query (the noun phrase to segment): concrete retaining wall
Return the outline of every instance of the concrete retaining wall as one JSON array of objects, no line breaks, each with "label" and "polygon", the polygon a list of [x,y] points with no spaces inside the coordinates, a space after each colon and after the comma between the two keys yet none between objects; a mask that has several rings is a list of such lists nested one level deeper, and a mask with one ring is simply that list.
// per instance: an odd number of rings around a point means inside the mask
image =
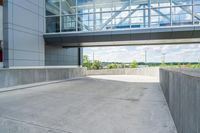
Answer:
[{"label": "concrete retaining wall", "polygon": [[160,83],[168,104],[173,118],[176,126],[179,133],[200,133],[200,70],[198,69],[174,69],[168,70],[164,69],[160,69]]},{"label": "concrete retaining wall", "polygon": [[59,80],[70,79],[74,78],[81,77],[85,76],[86,74],[85,68],[75,68],[55,67],[53,68],[26,68],[0,69],[0,88],[10,87],[12,86],[28,84],[40,82],[52,81]]},{"label": "concrete retaining wall", "polygon": [[142,75],[155,77],[159,77],[159,68],[157,67],[153,67],[149,68],[134,68],[136,69],[131,68],[117,69],[111,69],[95,70],[87,70],[87,75]]}]

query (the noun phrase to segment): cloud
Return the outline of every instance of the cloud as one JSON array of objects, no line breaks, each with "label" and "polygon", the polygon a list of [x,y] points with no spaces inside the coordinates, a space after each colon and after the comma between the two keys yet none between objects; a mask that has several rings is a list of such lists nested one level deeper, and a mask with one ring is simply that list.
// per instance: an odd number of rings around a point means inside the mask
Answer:
[{"label": "cloud", "polygon": [[148,62],[161,62],[163,58],[163,53],[165,54],[165,58],[167,62],[189,61],[194,62],[192,61],[197,61],[200,57],[200,44],[185,44],[183,45],[162,45],[153,46],[155,45],[149,46],[128,46],[108,47],[102,47],[88,48],[84,48],[84,55],[88,55],[91,60],[93,59],[93,52],[94,54],[94,59],[102,61],[117,62],[130,62],[135,59],[136,60],[142,62],[140,61],[145,61],[145,51],[147,52],[147,56]]}]

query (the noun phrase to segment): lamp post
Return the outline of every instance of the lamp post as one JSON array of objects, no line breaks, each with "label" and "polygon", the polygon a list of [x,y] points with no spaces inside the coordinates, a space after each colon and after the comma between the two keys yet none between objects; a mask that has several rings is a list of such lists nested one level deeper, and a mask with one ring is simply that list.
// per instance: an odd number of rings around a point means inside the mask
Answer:
[{"label": "lamp post", "polygon": [[147,49],[145,49],[145,68],[147,64]]},{"label": "lamp post", "polygon": [[166,55],[166,53],[162,53],[162,56],[163,60],[162,58],[163,63],[165,63]]},{"label": "lamp post", "polygon": [[94,50],[93,52],[93,64],[94,62]]}]

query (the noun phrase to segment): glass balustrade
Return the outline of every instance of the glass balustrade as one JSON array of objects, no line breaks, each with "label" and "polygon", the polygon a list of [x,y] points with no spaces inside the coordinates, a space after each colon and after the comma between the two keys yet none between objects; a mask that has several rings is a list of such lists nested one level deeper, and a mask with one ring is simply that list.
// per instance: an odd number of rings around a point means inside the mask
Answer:
[{"label": "glass balustrade", "polygon": [[196,25],[200,25],[200,0],[46,0],[46,33],[71,32],[84,32],[113,30],[126,29],[143,28],[160,27],[173,26]]}]

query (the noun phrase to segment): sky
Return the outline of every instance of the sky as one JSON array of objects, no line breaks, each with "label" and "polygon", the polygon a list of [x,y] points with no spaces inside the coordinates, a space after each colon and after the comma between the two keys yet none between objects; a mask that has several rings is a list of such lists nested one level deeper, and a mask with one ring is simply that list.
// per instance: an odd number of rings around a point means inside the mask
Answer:
[{"label": "sky", "polygon": [[99,60],[103,62],[120,62],[127,63],[132,61],[135,60],[139,62],[145,62],[145,51],[146,49],[147,62],[161,62],[165,59],[165,62],[196,62],[200,61],[200,44],[185,44],[183,45],[164,45],[140,46],[128,46],[108,47],[93,47],[85,48],[83,49],[84,53],[84,55],[88,55],[90,60],[93,60],[93,52],[94,54],[94,60]]}]

